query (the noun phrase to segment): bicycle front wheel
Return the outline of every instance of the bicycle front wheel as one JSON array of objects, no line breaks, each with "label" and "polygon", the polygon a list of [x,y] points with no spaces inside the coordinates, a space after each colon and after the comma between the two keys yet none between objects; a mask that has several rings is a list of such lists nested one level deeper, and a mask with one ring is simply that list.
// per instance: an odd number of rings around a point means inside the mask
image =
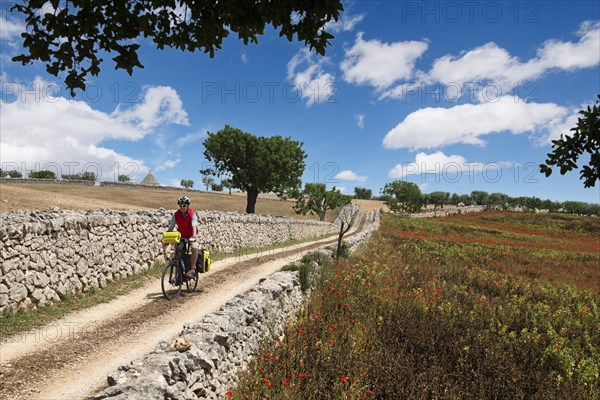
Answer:
[{"label": "bicycle front wheel", "polygon": [[187,278],[186,283],[186,285],[187,291],[191,293],[192,292],[196,290],[198,283],[198,274],[196,270],[191,278]]},{"label": "bicycle front wheel", "polygon": [[166,266],[163,271],[162,276],[161,283],[162,291],[164,296],[167,300],[171,300],[177,298],[180,294],[182,288],[183,280],[177,264],[171,260]]}]

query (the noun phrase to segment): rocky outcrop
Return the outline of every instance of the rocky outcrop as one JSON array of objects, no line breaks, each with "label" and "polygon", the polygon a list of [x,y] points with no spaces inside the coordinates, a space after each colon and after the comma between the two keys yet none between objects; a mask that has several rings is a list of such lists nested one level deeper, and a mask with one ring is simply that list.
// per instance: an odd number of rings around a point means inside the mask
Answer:
[{"label": "rocky outcrop", "polygon": [[[0,313],[7,308],[43,306],[60,300],[69,294],[78,294],[147,269],[162,255],[161,235],[168,225],[172,213],[164,209],[132,212],[116,212],[108,210],[84,211],[64,211],[56,209],[50,212],[30,212],[18,211],[0,215]],[[256,215],[247,215],[230,212],[198,212],[202,242],[209,243],[212,251],[228,252],[240,248],[263,247],[296,239],[306,239],[336,232],[335,225],[316,221]]]}]

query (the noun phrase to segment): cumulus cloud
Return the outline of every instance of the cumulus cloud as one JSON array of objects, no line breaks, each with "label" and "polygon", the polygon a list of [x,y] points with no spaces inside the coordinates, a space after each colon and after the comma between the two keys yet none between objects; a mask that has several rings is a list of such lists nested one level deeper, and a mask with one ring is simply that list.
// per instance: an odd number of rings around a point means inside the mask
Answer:
[{"label": "cumulus cloud", "polygon": [[574,133],[570,130],[577,125],[578,120],[582,115],[578,112],[588,105],[583,104],[579,107],[573,107],[568,109],[566,117],[563,119],[558,119],[548,124],[546,131],[543,134],[533,137],[533,144],[541,147],[551,145],[553,140],[559,139],[563,135],[571,136]]},{"label": "cumulus cloud", "polygon": [[[27,95],[22,97],[17,92],[17,100],[10,102],[0,101],[2,130],[2,145],[0,149],[0,158],[3,169],[35,170],[48,165],[56,165],[60,175],[84,172],[86,166],[98,175],[100,179],[113,180],[125,170],[143,173],[148,169],[143,161],[126,156],[102,145],[102,141],[111,140],[138,141],[151,133],[153,128],[163,124],[187,124],[187,116],[174,89],[163,87],[148,87],[141,103],[127,109],[118,108],[113,113],[107,113],[94,109],[87,103],[53,95],[50,91],[45,91],[38,96]],[[38,79],[33,86],[37,88],[52,86]]]},{"label": "cumulus cloud", "polygon": [[302,97],[306,100],[306,103],[309,107],[315,103],[323,103],[329,101],[335,93],[335,79],[334,75],[325,71],[324,64],[326,59],[322,59],[315,61],[313,55],[306,49],[302,49],[287,63],[287,78],[292,81]]},{"label": "cumulus cloud", "polygon": [[526,61],[521,60],[506,49],[499,47],[495,42],[490,42],[457,55],[446,55],[435,60],[428,72],[419,71],[415,72],[416,80],[389,88],[381,94],[381,98],[401,98],[414,87],[423,84],[439,84],[456,86],[465,93],[492,82],[505,94],[512,90],[516,85],[525,85],[536,80],[549,71],[556,70],[563,70],[570,71],[597,66],[600,62],[600,21],[588,21],[581,24],[577,32],[578,40],[574,42],[569,41],[549,40],[543,43],[536,51],[536,56]]},{"label": "cumulus cloud", "polygon": [[400,80],[413,78],[413,72],[416,60],[428,49],[428,43],[423,41],[409,41],[390,43],[383,43],[378,40],[364,40],[362,31],[357,36],[353,46],[345,51],[345,57],[339,66],[343,72],[343,77],[346,82],[361,85],[370,85],[379,90],[384,90]]},{"label": "cumulus cloud", "polygon": [[159,86],[146,88],[142,102],[130,108],[122,110],[118,107],[112,114],[113,117],[126,123],[135,125],[142,130],[148,130],[156,127],[161,124],[172,123],[183,125],[189,125],[188,117],[181,100],[176,91],[172,87]]},{"label": "cumulus cloud", "polygon": [[367,180],[367,176],[361,176],[357,174],[350,170],[344,170],[336,175],[335,174],[335,179],[346,181],[350,181],[363,182]]},{"label": "cumulus cloud", "polygon": [[461,83],[471,81],[492,80],[500,83],[504,86],[528,80],[535,80],[545,72],[552,69],[572,70],[592,67],[600,63],[600,23],[587,22],[582,24],[578,32],[579,40],[575,42],[563,42],[555,40],[548,40],[537,51],[537,56],[523,63],[505,49],[500,48],[494,43],[488,43],[465,53],[459,57],[455,57],[448,55],[436,60],[427,76],[429,80],[446,83],[452,82]]},{"label": "cumulus cloud", "polygon": [[457,171],[479,171],[483,168],[483,164],[479,163],[470,163],[463,157],[459,155],[453,155],[447,156],[442,152],[439,151],[431,154],[421,152],[416,155],[414,161],[398,164],[388,173],[389,178],[401,179],[411,175],[417,175],[430,173],[441,174],[445,172],[454,173]]},{"label": "cumulus cloud", "polygon": [[384,146],[389,149],[407,148],[411,150],[435,148],[458,143],[477,145],[484,145],[483,136],[506,131],[516,134],[546,130],[561,122],[570,113],[566,108],[552,103],[528,103],[510,96],[503,96],[495,102],[476,104],[465,104],[447,108],[435,108],[431,107],[420,109],[410,114],[401,122],[386,134],[383,141]]}]

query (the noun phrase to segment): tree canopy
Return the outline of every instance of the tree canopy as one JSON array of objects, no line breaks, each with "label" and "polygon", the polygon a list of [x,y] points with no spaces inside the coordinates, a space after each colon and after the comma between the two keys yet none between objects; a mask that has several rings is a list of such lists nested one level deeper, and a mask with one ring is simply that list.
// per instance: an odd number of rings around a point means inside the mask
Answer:
[{"label": "tree canopy", "polygon": [[357,199],[364,199],[368,200],[372,198],[372,193],[371,189],[362,188],[358,187],[355,187],[354,189],[355,195],[353,196]]},{"label": "tree canopy", "polygon": [[53,0],[49,2],[37,0],[17,2],[11,10],[20,13],[27,26],[27,31],[22,33],[24,53],[12,59],[23,64],[39,61],[45,62],[47,72],[55,76],[65,72],[65,83],[73,95],[76,88],[85,89],[86,76],[99,74],[103,55],[112,56],[116,69],[125,69],[131,76],[134,68],[144,68],[138,56],[139,44],[138,37],[150,38],[159,50],[168,47],[191,52],[201,50],[213,57],[216,50],[221,49],[223,40],[232,33],[245,43],[258,43],[257,37],[263,34],[267,25],[272,26],[291,42],[295,38],[323,56],[333,36],[325,30],[326,23],[332,20],[337,21],[343,9],[342,0],[312,1],[230,0],[210,1],[176,0],[119,1],[105,0],[86,1],[80,0]]},{"label": "tree canopy", "polygon": [[180,183],[180,187],[181,186],[185,188],[193,188],[194,184],[194,182],[195,181],[191,180],[182,179]]},{"label": "tree canopy", "polygon": [[327,210],[332,210],[350,203],[351,197],[343,194],[334,187],[328,192],[324,183],[306,183],[303,191],[293,191],[288,196],[297,199],[296,205],[294,207],[295,212],[299,214],[306,215],[307,213],[319,215],[319,220],[324,222]]},{"label": "tree canopy", "polygon": [[273,192],[280,194],[300,187],[301,183],[300,178],[304,172],[306,155],[302,148],[303,143],[279,136],[265,137],[258,137],[233,127],[226,125],[223,129],[215,133],[209,133],[207,139],[203,142],[205,148],[204,155],[208,161],[214,163],[213,174],[220,175],[225,174],[230,177],[233,187],[241,189],[247,192],[247,200],[246,213],[254,213],[256,200],[259,193]]},{"label": "tree canopy", "polygon": [[594,187],[600,176],[600,94],[598,94],[596,104],[592,107],[588,106],[587,109],[578,111],[583,117],[579,118],[576,126],[572,128],[573,134],[569,135],[561,135],[560,139],[552,141],[553,145],[553,151],[547,155],[548,157],[545,164],[540,164],[540,171],[548,177],[552,174],[552,170],[551,166],[556,166],[560,168],[561,176],[578,167],[577,162],[580,156],[586,153],[590,155],[590,161],[588,165],[584,165],[580,172],[580,179],[584,180],[584,187]]},{"label": "tree canopy", "polygon": [[48,170],[42,170],[40,171],[33,171],[28,174],[29,178],[38,179],[56,179],[56,175],[55,172]]},{"label": "tree canopy", "polygon": [[391,211],[399,213],[412,213],[417,212],[421,209],[423,201],[421,191],[416,184],[409,182],[397,180],[397,181],[392,182],[385,185],[382,191],[383,194],[390,196],[384,203],[389,207]]}]

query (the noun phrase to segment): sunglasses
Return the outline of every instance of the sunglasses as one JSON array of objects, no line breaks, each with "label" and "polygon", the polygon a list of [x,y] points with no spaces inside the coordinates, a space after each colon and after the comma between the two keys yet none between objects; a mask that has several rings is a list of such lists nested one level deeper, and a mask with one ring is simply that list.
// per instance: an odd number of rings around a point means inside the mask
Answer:
[{"label": "sunglasses", "polygon": [[189,206],[185,204],[181,204],[181,205],[178,206],[180,207],[185,207]]}]

